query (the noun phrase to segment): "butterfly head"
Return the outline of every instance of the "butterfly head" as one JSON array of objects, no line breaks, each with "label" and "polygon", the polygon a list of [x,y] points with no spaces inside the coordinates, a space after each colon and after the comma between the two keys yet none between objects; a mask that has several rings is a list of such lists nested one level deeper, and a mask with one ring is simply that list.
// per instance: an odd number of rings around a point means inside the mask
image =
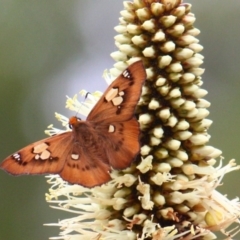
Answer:
[{"label": "butterfly head", "polygon": [[69,128],[73,129],[71,128],[75,126],[78,124],[78,123],[82,121],[81,119],[75,116],[71,117],[69,119]]}]

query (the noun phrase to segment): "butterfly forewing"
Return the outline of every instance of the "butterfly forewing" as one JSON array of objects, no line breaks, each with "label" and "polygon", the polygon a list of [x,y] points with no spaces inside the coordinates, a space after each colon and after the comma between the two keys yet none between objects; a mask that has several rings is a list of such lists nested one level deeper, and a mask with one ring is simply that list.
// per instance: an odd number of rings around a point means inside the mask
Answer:
[{"label": "butterfly forewing", "polygon": [[69,123],[72,127],[72,132],[67,132],[50,137],[29,145],[12,155],[8,157],[1,163],[0,168],[14,175],[31,174],[58,173],[62,178],[70,183],[76,183],[87,187],[91,187],[105,183],[111,179],[109,173],[112,168],[119,169],[123,169],[129,166],[139,153],[140,146],[139,139],[140,130],[138,122],[134,116],[134,112],[141,93],[142,86],[145,80],[146,74],[142,62],[138,61],[129,66],[108,88],[88,116],[86,121],[82,121],[75,117],[69,118]]},{"label": "butterfly forewing", "polygon": [[62,169],[65,163],[65,160],[71,151],[72,147],[72,133],[70,132],[60,134],[56,135],[31,144],[8,157],[1,163],[0,167],[11,174],[15,175],[26,174],[32,174],[55,173],[59,173]]},{"label": "butterfly forewing", "polygon": [[143,66],[142,61],[137,61],[131,65],[115,80],[111,84],[107,89],[104,94],[97,103],[93,109],[89,114],[87,118],[88,121],[100,122],[104,121],[109,123],[118,121],[119,122],[128,120],[133,117],[136,106],[141,94],[142,86],[146,78],[145,70]]}]

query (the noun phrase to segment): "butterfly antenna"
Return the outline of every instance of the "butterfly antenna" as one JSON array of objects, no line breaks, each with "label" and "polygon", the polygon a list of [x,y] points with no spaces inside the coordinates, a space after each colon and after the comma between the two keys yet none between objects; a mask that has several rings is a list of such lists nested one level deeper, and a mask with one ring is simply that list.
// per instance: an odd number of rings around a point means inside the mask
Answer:
[{"label": "butterfly antenna", "polygon": [[89,93],[88,91],[85,95],[85,101],[87,99],[88,95],[91,95],[90,91]]},{"label": "butterfly antenna", "polygon": [[84,101],[80,103],[80,105],[77,111],[76,112],[75,116],[76,118],[78,114],[79,114],[82,107],[85,106],[87,107],[87,104],[85,104],[86,99],[90,96],[91,96],[93,95],[89,92],[87,92],[83,95],[86,95],[84,97]]}]

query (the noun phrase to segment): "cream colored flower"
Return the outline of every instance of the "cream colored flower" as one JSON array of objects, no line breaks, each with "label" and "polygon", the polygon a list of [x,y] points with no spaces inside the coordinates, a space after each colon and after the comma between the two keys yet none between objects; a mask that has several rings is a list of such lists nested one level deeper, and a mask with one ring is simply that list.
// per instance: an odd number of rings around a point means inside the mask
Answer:
[{"label": "cream colored flower", "polygon": [[[238,233],[238,228],[226,232],[226,228],[234,222],[239,223],[240,207],[238,198],[231,200],[216,190],[225,174],[239,168],[232,159],[224,168],[220,158],[220,165],[217,160],[223,152],[208,144],[210,137],[207,130],[213,122],[206,118],[210,112],[206,109],[211,105],[204,97],[208,92],[201,87],[203,83],[201,77],[204,71],[200,66],[203,62],[203,57],[200,53],[203,48],[196,36],[201,32],[193,26],[196,19],[191,10],[191,5],[178,0],[134,0],[123,2],[125,9],[121,11],[120,23],[115,29],[119,34],[114,38],[118,50],[110,55],[116,62],[110,72],[113,78],[120,74],[128,65],[139,59],[143,60],[148,75],[136,113],[142,131],[140,160],[135,162],[131,167],[122,171],[115,171],[111,173],[112,180],[106,184],[90,189],[66,183],[57,175],[48,176],[48,182],[52,185],[46,198],[56,208],[74,213],[74,218],[62,220],[56,224],[52,224],[60,227],[61,231],[60,236],[50,239],[65,239],[69,240],[94,239],[115,240],[119,239],[140,240],[146,239],[163,240],[216,239],[213,232],[220,231],[230,239]],[[68,99],[67,106],[73,110],[87,115],[97,100],[99,94],[88,95],[87,102],[79,103],[76,98]],[[65,127],[68,121],[63,116],[57,115]],[[50,134],[57,130],[51,129]]]}]

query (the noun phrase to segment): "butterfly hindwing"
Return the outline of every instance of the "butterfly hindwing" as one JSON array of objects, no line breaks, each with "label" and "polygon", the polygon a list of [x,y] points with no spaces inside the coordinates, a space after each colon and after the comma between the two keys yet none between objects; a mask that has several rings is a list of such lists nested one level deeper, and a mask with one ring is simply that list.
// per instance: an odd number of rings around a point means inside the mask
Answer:
[{"label": "butterfly hindwing", "polygon": [[137,61],[131,65],[115,80],[109,86],[102,97],[100,99],[89,114],[87,118],[88,121],[92,121],[96,122],[99,121],[103,122],[108,122],[125,121],[130,119],[133,117],[136,106],[141,94],[142,86],[146,78],[145,70],[143,66],[142,61]]},{"label": "butterfly hindwing", "polygon": [[140,131],[139,129],[139,125],[138,121],[134,118],[124,122],[115,122],[106,125],[102,124],[96,124],[96,133],[101,137],[103,146],[102,147],[106,152],[108,161],[111,166],[115,169],[123,169],[128,167],[136,157],[139,152],[140,147],[139,138]]},{"label": "butterfly hindwing", "polygon": [[[109,173],[110,169],[110,165],[105,162],[107,161],[102,161],[101,157],[99,155],[91,154],[91,149],[85,148],[80,148],[82,149],[78,149],[78,155],[74,154],[75,157],[73,159],[70,154],[68,156],[65,163],[63,170],[60,172],[60,176],[65,180],[71,183],[79,184],[88,187],[92,187],[98,185],[100,185],[110,180],[110,176]],[[77,156],[79,157],[77,160]]]},{"label": "butterfly hindwing", "polygon": [[1,163],[0,167],[12,175],[29,174],[57,173],[58,173],[62,170],[66,158],[69,153],[68,151],[71,151],[72,134],[70,131],[65,133],[59,134],[42,140],[29,145],[20,150],[12,155],[8,157]]}]

